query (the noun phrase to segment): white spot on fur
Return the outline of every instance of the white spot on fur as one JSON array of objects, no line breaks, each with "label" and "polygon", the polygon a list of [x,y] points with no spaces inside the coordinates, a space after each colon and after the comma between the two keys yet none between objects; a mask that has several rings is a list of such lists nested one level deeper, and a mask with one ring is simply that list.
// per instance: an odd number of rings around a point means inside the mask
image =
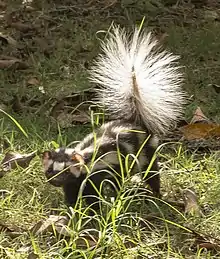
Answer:
[{"label": "white spot on fur", "polygon": [[123,133],[124,134],[129,133],[129,130],[133,129],[130,127],[124,127],[123,125],[121,126],[117,126],[112,128],[112,132],[113,132],[118,135],[118,134]]},{"label": "white spot on fur", "polygon": [[94,147],[92,146],[90,146],[82,150],[80,150],[76,149],[76,152],[83,157],[87,156],[86,155],[86,154],[90,154],[94,152]]},{"label": "white spot on fur", "polygon": [[156,136],[152,136],[154,137],[151,137],[149,141],[151,142],[149,142],[152,147],[156,149],[158,146],[159,142],[159,138]]},{"label": "white spot on fur", "polygon": [[63,162],[54,162],[53,165],[53,170],[56,171],[62,171],[65,167],[65,163]]},{"label": "white spot on fur", "polygon": [[94,134],[92,133],[91,133],[85,137],[81,142],[77,144],[75,148],[75,152],[79,153],[82,148],[86,143],[92,141],[90,140],[94,138]]},{"label": "white spot on fur", "polygon": [[112,127],[112,124],[116,123],[113,121],[109,121],[111,122],[108,122],[104,124],[99,128],[104,131],[105,131],[110,127]]},{"label": "white spot on fur", "polygon": [[65,150],[65,154],[69,155],[70,156],[74,153],[75,149],[70,148],[66,148]]}]

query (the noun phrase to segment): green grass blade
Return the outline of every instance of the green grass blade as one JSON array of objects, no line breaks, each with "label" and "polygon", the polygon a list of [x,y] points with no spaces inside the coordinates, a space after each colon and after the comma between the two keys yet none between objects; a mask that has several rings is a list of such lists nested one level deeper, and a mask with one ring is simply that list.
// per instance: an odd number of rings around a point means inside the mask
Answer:
[{"label": "green grass blade", "polygon": [[10,118],[15,124],[19,129],[25,136],[26,137],[28,138],[28,135],[22,127],[17,121],[17,120],[12,117],[11,115],[4,111],[5,110],[0,109],[0,113],[1,112]]}]

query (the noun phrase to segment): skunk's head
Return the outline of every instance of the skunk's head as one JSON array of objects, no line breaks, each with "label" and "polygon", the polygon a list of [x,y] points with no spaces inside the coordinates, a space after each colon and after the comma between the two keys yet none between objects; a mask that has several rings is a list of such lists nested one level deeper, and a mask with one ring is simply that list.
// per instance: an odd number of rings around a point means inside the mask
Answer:
[{"label": "skunk's head", "polygon": [[76,153],[75,153],[74,149],[66,148],[58,148],[60,149],[49,151],[45,151],[43,154],[43,166],[45,174],[49,182],[50,183],[55,186],[60,187],[64,185],[66,183],[72,181],[81,176],[81,169],[84,163],[82,156]]}]

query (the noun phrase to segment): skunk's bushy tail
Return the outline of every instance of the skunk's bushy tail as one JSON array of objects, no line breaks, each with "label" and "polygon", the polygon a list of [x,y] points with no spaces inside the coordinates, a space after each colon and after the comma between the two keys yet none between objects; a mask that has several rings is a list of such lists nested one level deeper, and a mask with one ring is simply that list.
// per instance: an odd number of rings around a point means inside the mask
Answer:
[{"label": "skunk's bushy tail", "polygon": [[90,72],[90,79],[95,83],[102,87],[98,91],[98,96],[97,100],[98,104],[104,105],[107,112],[113,119],[132,120],[138,120],[148,128],[150,132],[158,134],[165,133],[179,117],[182,112],[182,108],[185,101],[185,95],[180,86],[181,86],[183,77],[179,70],[179,66],[176,61],[178,57],[166,51],[162,51],[158,45],[157,41],[151,37],[151,33],[147,33],[136,28],[133,35],[128,35],[125,30],[118,27],[113,27],[106,41],[102,42],[102,54],[100,54]]}]

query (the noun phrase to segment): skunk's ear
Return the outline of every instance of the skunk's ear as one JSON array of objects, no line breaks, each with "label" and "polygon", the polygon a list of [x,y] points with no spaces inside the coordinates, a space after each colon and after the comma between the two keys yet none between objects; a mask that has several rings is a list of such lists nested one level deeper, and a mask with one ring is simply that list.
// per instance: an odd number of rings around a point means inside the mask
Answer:
[{"label": "skunk's ear", "polygon": [[51,151],[46,151],[42,153],[42,157],[43,161],[45,159],[51,159]]},{"label": "skunk's ear", "polygon": [[53,162],[52,159],[51,151],[46,151],[42,153],[42,161],[44,169],[45,173]]}]

